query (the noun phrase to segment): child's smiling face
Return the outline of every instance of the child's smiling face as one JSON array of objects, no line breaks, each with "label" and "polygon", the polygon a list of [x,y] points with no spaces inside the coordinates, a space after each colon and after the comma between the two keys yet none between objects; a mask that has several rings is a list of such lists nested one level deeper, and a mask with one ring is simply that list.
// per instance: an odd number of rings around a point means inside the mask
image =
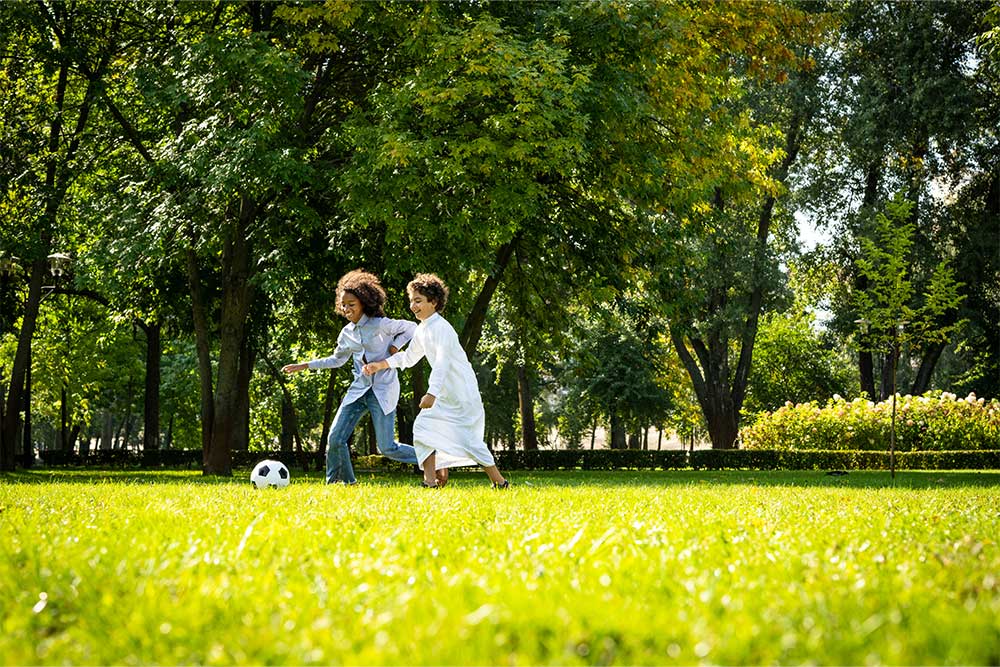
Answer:
[{"label": "child's smiling face", "polygon": [[436,312],[436,302],[430,301],[422,294],[416,290],[410,291],[410,309],[414,314],[418,320],[422,321],[427,319]]},{"label": "child's smiling face", "polygon": [[353,294],[349,292],[344,292],[340,300],[339,307],[342,315],[351,322],[356,324],[360,320],[364,313],[363,307],[359,299]]}]

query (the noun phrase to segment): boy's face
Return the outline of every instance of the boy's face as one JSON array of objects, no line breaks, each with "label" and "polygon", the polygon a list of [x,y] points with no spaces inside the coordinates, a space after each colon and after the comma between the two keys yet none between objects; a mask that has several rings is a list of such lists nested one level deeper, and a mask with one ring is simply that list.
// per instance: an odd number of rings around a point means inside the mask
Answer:
[{"label": "boy's face", "polygon": [[339,307],[342,315],[351,322],[356,324],[364,314],[362,305],[359,299],[353,294],[349,292],[344,292],[340,300]]},{"label": "boy's face", "polygon": [[418,320],[422,321],[433,315],[436,311],[436,302],[430,301],[422,294],[418,290],[414,290],[409,293],[410,301],[410,308]]}]

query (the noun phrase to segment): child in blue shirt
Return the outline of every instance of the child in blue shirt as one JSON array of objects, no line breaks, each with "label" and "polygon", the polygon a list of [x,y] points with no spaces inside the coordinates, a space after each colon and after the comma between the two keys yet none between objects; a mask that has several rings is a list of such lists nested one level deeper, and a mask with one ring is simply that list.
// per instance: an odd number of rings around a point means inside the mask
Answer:
[{"label": "child in blue shirt", "polygon": [[338,368],[352,359],[354,379],[342,400],[329,435],[326,462],[326,483],[356,484],[348,446],[348,439],[365,413],[370,413],[379,451],[389,459],[416,465],[417,461],[413,446],[395,441],[395,413],[400,393],[398,374],[394,368],[367,377],[362,371],[364,364],[386,359],[410,341],[416,328],[413,322],[388,318],[384,313],[386,294],[377,277],[360,269],[344,274],[337,284],[337,307],[348,322],[339,334],[335,351],[331,356],[283,366],[282,371],[291,373],[312,369]]}]

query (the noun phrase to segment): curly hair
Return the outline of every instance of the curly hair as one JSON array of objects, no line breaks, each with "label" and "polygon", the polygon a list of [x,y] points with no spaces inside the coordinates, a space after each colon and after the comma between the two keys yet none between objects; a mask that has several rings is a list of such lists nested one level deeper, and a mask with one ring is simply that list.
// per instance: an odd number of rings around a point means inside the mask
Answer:
[{"label": "curly hair", "polygon": [[361,269],[357,269],[349,272],[339,279],[337,286],[337,302],[339,306],[344,294],[349,293],[353,295],[361,302],[364,313],[370,317],[384,317],[384,305],[386,301],[386,293],[376,276]]},{"label": "curly hair", "polygon": [[449,289],[441,279],[435,274],[418,274],[407,284],[407,292],[411,294],[415,291],[424,296],[427,300],[435,303],[435,310],[440,313],[445,309],[449,294]]}]

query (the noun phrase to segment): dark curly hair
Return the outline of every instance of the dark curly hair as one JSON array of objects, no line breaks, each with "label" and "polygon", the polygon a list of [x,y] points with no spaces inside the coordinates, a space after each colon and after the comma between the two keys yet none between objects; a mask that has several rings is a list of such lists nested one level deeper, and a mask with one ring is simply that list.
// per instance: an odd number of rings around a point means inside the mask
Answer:
[{"label": "dark curly hair", "polygon": [[337,301],[338,307],[345,293],[349,293],[355,296],[362,305],[364,313],[370,317],[384,317],[384,305],[386,301],[386,293],[376,276],[361,269],[357,269],[346,274],[337,282]]},{"label": "dark curly hair", "polygon": [[412,294],[414,291],[418,292],[428,300],[435,303],[435,310],[440,313],[445,309],[449,294],[449,289],[441,279],[435,274],[418,274],[407,284],[407,292]]}]

